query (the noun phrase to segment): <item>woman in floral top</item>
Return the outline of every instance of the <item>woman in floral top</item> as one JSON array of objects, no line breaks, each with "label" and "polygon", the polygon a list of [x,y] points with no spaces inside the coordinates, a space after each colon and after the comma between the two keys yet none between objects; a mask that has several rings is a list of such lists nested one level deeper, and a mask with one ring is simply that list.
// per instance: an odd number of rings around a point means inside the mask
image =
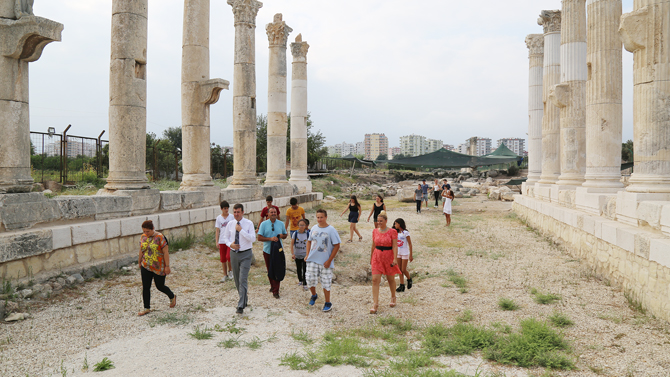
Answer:
[{"label": "woman in floral top", "polygon": [[151,311],[150,302],[150,292],[152,280],[155,281],[155,285],[158,290],[166,294],[170,300],[170,309],[176,305],[176,296],[165,284],[166,275],[171,273],[167,239],[161,233],[154,231],[154,226],[152,220],[148,220],[142,223],[143,234],[140,240],[140,247],[138,263],[140,267],[143,287],[143,296],[144,310],[138,313],[139,317],[147,314]]},{"label": "woman in floral top", "polygon": [[370,314],[377,314],[379,295],[379,288],[382,274],[387,276],[387,278],[391,292],[391,298],[390,307],[396,307],[396,292],[395,275],[401,273],[397,264],[397,231],[387,227],[388,217],[387,219],[386,211],[382,211],[377,217],[378,227],[373,230],[371,254],[372,287],[374,307],[370,309]]}]

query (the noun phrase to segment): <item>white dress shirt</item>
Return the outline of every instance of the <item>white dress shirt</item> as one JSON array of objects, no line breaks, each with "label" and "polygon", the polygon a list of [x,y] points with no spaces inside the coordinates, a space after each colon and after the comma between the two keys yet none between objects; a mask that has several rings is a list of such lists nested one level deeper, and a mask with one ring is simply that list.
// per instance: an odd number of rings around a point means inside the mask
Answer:
[{"label": "white dress shirt", "polygon": [[[252,243],[256,240],[256,236],[253,222],[243,217],[239,222],[242,229],[239,233],[239,241],[240,247],[239,251],[244,251],[252,248]],[[223,233],[223,237],[226,245],[230,247],[231,245],[235,243],[235,236],[236,232],[237,220],[234,219],[228,223]]]}]

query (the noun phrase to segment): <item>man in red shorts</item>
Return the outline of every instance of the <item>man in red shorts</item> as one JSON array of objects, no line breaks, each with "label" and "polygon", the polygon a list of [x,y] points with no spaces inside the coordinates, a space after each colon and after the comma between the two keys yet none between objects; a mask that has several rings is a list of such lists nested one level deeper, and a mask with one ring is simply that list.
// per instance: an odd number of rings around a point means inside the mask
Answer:
[{"label": "man in red shorts", "polygon": [[225,244],[225,240],[223,238],[223,231],[229,222],[234,220],[234,216],[229,213],[229,203],[226,201],[222,201],[220,205],[222,214],[217,217],[216,222],[215,238],[219,248],[220,254],[220,260],[222,264],[224,277],[219,281],[222,283],[226,281],[226,279],[231,280],[233,279],[232,267],[230,261],[230,248]]}]

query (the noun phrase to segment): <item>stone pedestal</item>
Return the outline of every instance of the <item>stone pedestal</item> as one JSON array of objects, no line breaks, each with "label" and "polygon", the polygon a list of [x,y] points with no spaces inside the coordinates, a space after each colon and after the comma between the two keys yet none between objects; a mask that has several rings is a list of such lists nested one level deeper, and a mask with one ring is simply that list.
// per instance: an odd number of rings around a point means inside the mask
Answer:
[{"label": "stone pedestal", "polygon": [[584,182],[586,154],[585,127],[586,120],[585,116],[587,68],[586,63],[587,42],[586,31],[586,0],[563,0],[561,35],[561,84],[552,88],[550,96],[555,105],[560,108],[560,175],[557,184],[564,186],[579,186]]},{"label": "stone pedestal", "polygon": [[181,103],[182,123],[182,157],[183,175],[180,190],[191,191],[201,191],[211,189],[220,193],[220,189],[214,187],[211,178],[210,136],[210,105],[216,103],[222,90],[227,90],[229,85],[228,81],[221,79],[209,79],[210,72],[209,51],[209,36],[210,0],[185,0],[184,5],[184,21],[183,30]]},{"label": "stone pedestal", "polygon": [[228,4],[232,6],[235,22],[235,45],[233,91],[233,124],[234,170],[231,184],[232,188],[241,188],[247,186],[256,186],[256,94],[255,57],[255,39],[256,17],[259,10],[264,4],[256,0],[227,0]]},{"label": "stone pedestal", "polygon": [[548,11],[544,9],[541,13],[538,23],[544,27],[544,51],[543,74],[543,94],[544,110],[542,122],[542,169],[539,184],[551,184],[556,183],[560,174],[560,143],[559,139],[560,121],[560,110],[549,99],[550,88],[560,83],[561,70],[560,66],[561,20],[561,10]]},{"label": "stone pedestal", "polygon": [[623,188],[620,171],[622,134],[622,50],[621,41],[617,34],[622,10],[621,0],[593,0],[588,3],[588,31],[587,60],[588,80],[586,86],[587,90],[586,119],[586,172],[584,186],[589,188],[589,192],[596,192],[600,189],[606,192]]},{"label": "stone pedestal", "polygon": [[634,54],[634,152],[635,166],[627,191],[633,193],[670,193],[670,114],[668,110],[668,100],[670,96],[670,0],[639,0],[634,2],[634,11],[621,17],[620,33],[626,50]]},{"label": "stone pedestal", "polygon": [[148,189],[149,185],[145,172],[146,156],[146,85],[148,0],[112,0],[111,60],[110,65],[109,152],[110,171],[105,188],[111,190]]},{"label": "stone pedestal", "polygon": [[151,214],[158,211],[161,197],[159,189],[129,190],[116,190],[100,189],[96,195],[106,196],[130,197],[132,201],[131,210],[131,215],[134,216]]},{"label": "stone pedestal", "polygon": [[529,50],[529,127],[528,135],[529,137],[528,152],[528,177],[526,183],[530,187],[540,180],[542,169],[542,121],[544,109],[543,96],[543,74],[544,52],[544,36],[541,34],[531,34],[526,37],[526,43]]},{"label": "stone pedestal", "polygon": [[545,184],[537,182],[534,186],[534,197],[540,200],[548,202],[551,202],[551,186],[553,186],[549,184]]},{"label": "stone pedestal", "polygon": [[302,41],[302,36],[299,34],[296,38],[295,42],[291,44],[291,51],[293,56],[292,71],[291,125],[291,175],[290,182],[298,187],[300,193],[311,192],[312,188],[311,182],[307,173],[307,122],[307,62],[306,57],[309,47],[307,42]]},{"label": "stone pedestal", "polygon": [[275,14],[273,23],[266,25],[266,30],[269,41],[269,64],[268,97],[267,138],[267,177],[264,185],[287,185],[286,168],[286,145],[288,121],[286,112],[287,106],[287,61],[286,54],[288,34],[293,31],[282,19],[282,14]]},{"label": "stone pedestal", "polygon": [[32,15],[32,9],[27,6],[18,8],[22,13],[15,14],[15,2],[2,0],[0,11],[0,141],[0,193],[10,193],[31,192],[33,181],[31,176],[30,157],[29,86],[29,63],[39,59],[45,46],[51,42],[61,40],[62,24]]}]

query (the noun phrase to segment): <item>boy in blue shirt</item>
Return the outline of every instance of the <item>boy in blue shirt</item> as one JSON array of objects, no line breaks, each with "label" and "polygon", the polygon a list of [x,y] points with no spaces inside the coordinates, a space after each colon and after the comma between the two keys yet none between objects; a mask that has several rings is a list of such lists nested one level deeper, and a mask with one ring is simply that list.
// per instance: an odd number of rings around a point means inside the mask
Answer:
[{"label": "boy in blue shirt", "polygon": [[[263,254],[266,266],[269,274],[270,270],[271,243],[274,241],[276,242],[287,237],[287,232],[284,223],[278,220],[277,211],[275,208],[270,208],[268,212],[269,214],[269,219],[261,223],[258,232],[258,241],[264,241],[263,250]],[[268,275],[271,287],[270,290],[275,298],[279,299],[280,282],[273,279]]]},{"label": "boy in blue shirt", "polygon": [[337,230],[333,227],[327,224],[327,214],[326,210],[320,209],[316,212],[317,224],[311,229],[307,244],[306,269],[306,281],[312,294],[309,304],[314,305],[318,297],[316,293],[316,285],[320,279],[326,301],[322,311],[327,312],[332,309],[332,304],[330,299],[330,295],[334,266],[333,262],[339,250],[341,241]]}]

